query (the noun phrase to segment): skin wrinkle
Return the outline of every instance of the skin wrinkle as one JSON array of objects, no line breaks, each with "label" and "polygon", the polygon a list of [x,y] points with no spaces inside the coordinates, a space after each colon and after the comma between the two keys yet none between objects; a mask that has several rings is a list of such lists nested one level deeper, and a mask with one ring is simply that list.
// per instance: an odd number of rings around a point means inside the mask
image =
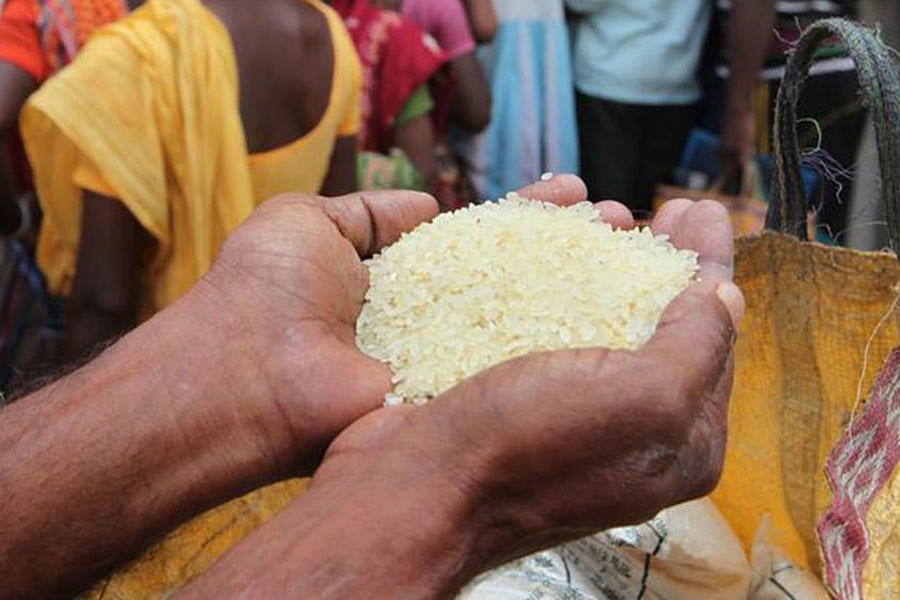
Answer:
[{"label": "skin wrinkle", "polygon": [[[298,305],[292,306],[289,313],[283,313],[278,316],[294,319],[298,322],[311,321],[319,321],[322,319],[314,318],[299,318],[294,315],[301,314],[305,311],[298,309],[313,309],[317,308],[312,301],[298,294],[286,286],[270,286],[283,293],[291,296],[292,301],[298,303]],[[254,271],[249,269],[242,269],[242,277],[253,281],[264,286],[269,287],[269,279]],[[275,301],[271,301],[268,294],[263,294],[258,300],[261,302],[267,303],[270,310],[275,305]],[[308,262],[308,259],[301,257],[296,258],[303,262]],[[296,270],[285,267],[284,271],[294,271]],[[320,265],[315,265],[315,269],[321,269]]]},{"label": "skin wrinkle", "polygon": [[[712,466],[704,471],[714,476],[709,480],[698,482],[699,490],[687,490],[689,495],[697,494],[705,495],[711,492],[717,483],[724,463],[726,446],[725,438],[712,435],[714,431],[727,429],[727,406],[723,406],[711,400],[700,413],[699,420],[695,427],[695,433],[698,429],[702,430],[694,435],[707,443],[706,452],[700,453]],[[722,376],[716,385],[716,389],[711,398],[726,398],[730,397],[732,382],[731,378]],[[732,351],[727,360],[728,364],[723,368],[724,372],[732,372],[734,367],[734,356]],[[681,470],[681,478],[685,481],[690,481],[690,471]],[[709,410],[720,412],[716,416],[710,417]]]},{"label": "skin wrinkle", "polygon": [[[296,406],[293,410],[300,411],[300,417],[295,424],[304,423],[315,423],[321,419],[322,415],[327,415],[333,411],[335,406],[340,406],[338,398],[334,398],[325,390],[309,389],[304,396],[304,401],[298,405],[297,398],[287,397],[280,401]],[[305,359],[297,363],[285,364],[285,376],[292,376],[301,381],[315,381],[315,377],[322,372],[326,372],[334,366],[325,359],[335,360],[334,350],[329,350],[326,354],[320,347],[319,351],[307,353]],[[384,374],[384,386],[377,389],[373,387],[367,399],[367,406],[361,408],[368,410],[376,408],[390,389],[389,383],[390,377],[388,368],[354,350],[354,356],[377,368]],[[360,410],[356,416],[363,414],[364,410]],[[364,384],[371,385],[370,381]]]},{"label": "skin wrinkle", "polygon": [[[270,397],[275,398],[274,408],[280,418],[278,421],[283,425],[282,433],[290,442],[290,450],[288,456],[294,459],[282,460],[279,453],[265,450],[266,444],[260,443],[256,444],[262,455],[274,461],[274,469],[279,479],[293,475],[304,455],[303,449],[302,428],[292,427],[292,419],[290,413],[279,398],[278,392],[271,383],[267,385]],[[270,420],[259,417],[252,421],[255,428],[262,434],[268,435],[268,429],[265,424]],[[260,436],[259,440],[266,439]]]},{"label": "skin wrinkle", "polygon": [[369,227],[367,228],[370,234],[369,243],[366,247],[366,249],[362,254],[365,256],[371,256],[376,252],[380,238],[379,225],[370,207],[368,197],[363,194],[360,201],[366,213],[369,223]]},{"label": "skin wrinkle", "polygon": [[[345,215],[352,210],[347,204],[337,199],[332,203],[326,203],[324,206],[325,213],[343,238],[350,241],[354,248],[355,252],[363,255],[370,251],[374,243],[374,238],[369,231],[366,239],[361,245],[357,234],[352,230],[348,224],[349,218]],[[367,209],[370,228],[373,221],[372,217]]]}]

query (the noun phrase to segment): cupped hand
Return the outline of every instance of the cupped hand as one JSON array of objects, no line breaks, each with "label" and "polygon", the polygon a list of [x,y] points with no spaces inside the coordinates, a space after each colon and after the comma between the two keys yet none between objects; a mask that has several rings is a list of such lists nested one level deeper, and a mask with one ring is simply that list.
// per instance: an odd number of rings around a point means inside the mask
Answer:
[{"label": "cupped hand", "polygon": [[[585,349],[533,354],[496,366],[462,383],[423,407],[379,410],[356,423],[334,441],[313,481],[313,490],[343,489],[338,495],[358,504],[361,512],[378,515],[384,497],[419,494],[418,504],[428,506],[409,521],[410,532],[470,532],[453,562],[458,568],[452,575],[456,585],[486,569],[522,555],[607,528],[644,521],[666,507],[710,493],[719,478],[724,457],[727,408],[733,378],[735,326],[743,314],[743,296],[731,281],[733,254],[732,232],[727,212],[718,203],[678,200],[668,203],[651,223],[655,233],[668,235],[675,246],[698,251],[701,267],[699,279],[667,308],[653,338],[638,352]],[[527,195],[564,203],[583,199],[576,186],[557,186],[524,190]],[[606,203],[604,210],[618,226],[632,226],[626,208]]]},{"label": "cupped hand", "polygon": [[275,461],[282,477],[311,471],[334,436],[362,415],[380,406],[391,385],[389,368],[356,350],[355,324],[368,288],[368,276],[362,260],[438,213],[436,201],[428,195],[411,192],[359,193],[334,199],[297,195],[280,196],[264,204],[227,240],[212,270],[193,293],[208,297],[217,327],[226,327],[235,343],[230,369],[243,371],[250,383],[242,401],[255,407],[252,418],[258,421],[262,436],[271,443],[265,450]]}]

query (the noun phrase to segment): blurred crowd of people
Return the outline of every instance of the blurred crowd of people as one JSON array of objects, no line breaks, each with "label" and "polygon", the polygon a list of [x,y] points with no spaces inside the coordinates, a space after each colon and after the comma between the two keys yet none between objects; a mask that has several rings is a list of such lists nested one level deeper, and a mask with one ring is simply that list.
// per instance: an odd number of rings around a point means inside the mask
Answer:
[{"label": "blurred crowd of people", "polygon": [[[432,192],[446,211],[500,196],[550,172],[579,172],[586,180],[592,200],[617,199],[643,217],[650,213],[661,182],[718,190],[739,189],[748,164],[769,153],[774,102],[789,48],[808,24],[828,17],[860,18],[861,2],[849,0],[365,0],[0,0],[0,229],[3,233],[0,381],[8,383],[26,364],[68,362],[126,331],[179,297],[205,274],[229,233],[262,201],[285,192],[337,196],[361,189],[410,189]],[[858,102],[854,66],[839,43],[819,55],[801,109],[804,145],[818,150],[829,172],[815,196],[821,220],[833,233],[846,229],[855,162],[867,115]],[[716,159],[703,162],[704,148]]]}]

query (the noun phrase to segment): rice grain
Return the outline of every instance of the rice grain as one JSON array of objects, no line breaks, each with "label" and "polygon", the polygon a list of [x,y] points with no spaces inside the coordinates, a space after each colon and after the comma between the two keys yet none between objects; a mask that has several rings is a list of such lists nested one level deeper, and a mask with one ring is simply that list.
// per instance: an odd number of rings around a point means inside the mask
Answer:
[{"label": "rice grain", "polygon": [[357,326],[357,344],[363,352],[390,365],[394,373],[395,390],[388,398],[389,403],[422,403],[488,367],[530,352],[583,347],[604,347],[616,350],[633,350],[641,347],[652,335],[666,306],[691,283],[698,269],[696,252],[675,249],[665,236],[655,236],[648,228],[620,231],[603,222],[597,209],[587,202],[564,208],[511,195],[506,199],[445,214],[407,234],[367,263],[371,284]]}]

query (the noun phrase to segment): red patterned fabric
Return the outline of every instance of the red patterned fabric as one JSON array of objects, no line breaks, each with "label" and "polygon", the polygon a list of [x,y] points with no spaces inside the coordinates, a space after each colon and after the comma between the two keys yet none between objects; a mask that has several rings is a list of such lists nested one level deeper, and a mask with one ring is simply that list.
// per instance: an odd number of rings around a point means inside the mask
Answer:
[{"label": "red patterned fabric", "polygon": [[[0,12],[0,61],[10,62],[42,82],[70,63],[95,30],[127,15],[128,7],[126,0],[6,0]],[[16,191],[23,192],[32,189],[30,170],[18,135],[12,135],[8,147],[14,173]]]},{"label": "red patterned fabric", "polygon": [[875,384],[870,399],[845,436],[833,451],[825,469],[834,492],[832,505],[821,518],[817,530],[824,560],[824,573],[826,584],[843,600],[862,600],[862,576],[864,567],[870,556],[869,531],[869,511],[875,499],[890,481],[900,466],[900,347],[889,356]]},{"label": "red patterned fabric", "polygon": [[8,0],[5,4],[0,22],[0,60],[10,61],[29,73],[38,81],[42,81],[72,61],[80,49],[95,30],[124,16],[127,12],[126,0]]},{"label": "red patterned fabric", "polygon": [[396,118],[414,91],[429,80],[447,59],[436,42],[417,27],[396,13],[375,8],[366,0],[335,0],[332,5],[344,20],[359,54],[363,69],[363,89],[362,128],[358,137],[361,150],[386,153],[390,150],[392,129]]}]

